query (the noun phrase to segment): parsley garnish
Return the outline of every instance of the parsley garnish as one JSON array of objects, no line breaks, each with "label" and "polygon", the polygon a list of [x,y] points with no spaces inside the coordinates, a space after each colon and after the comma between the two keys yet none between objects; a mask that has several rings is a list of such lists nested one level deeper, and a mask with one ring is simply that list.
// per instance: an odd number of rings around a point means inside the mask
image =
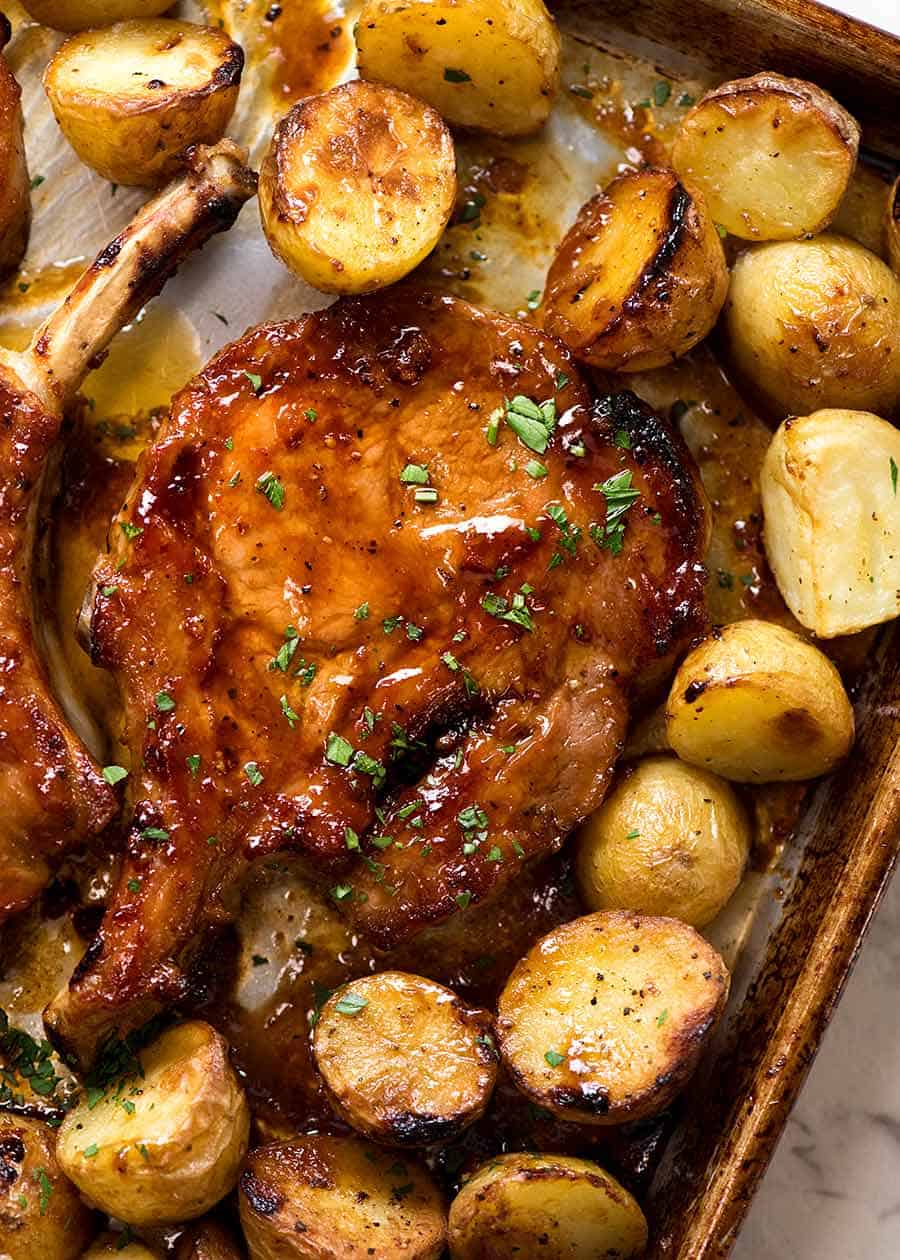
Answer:
[{"label": "parsley garnish", "polygon": [[556,1051],[551,1049],[546,1052],[544,1056],[546,1062],[552,1067],[559,1067],[565,1060],[565,1056]]},{"label": "parsley garnish", "polygon": [[108,785],[113,786],[125,779],[129,772],[123,767],[116,765],[108,765],[103,768],[102,775],[105,781]]},{"label": "parsley garnish", "polygon": [[655,104],[659,107],[664,106],[669,100],[671,93],[671,85],[666,81],[659,81],[654,85],[653,96]]},{"label": "parsley garnish", "polygon": [[334,1008],[337,1013],[349,1016],[356,1016],[369,1005],[368,999],[349,990],[341,997],[337,1001]]},{"label": "parsley garnish", "polygon": [[893,457],[889,457],[890,474],[893,493],[896,497],[898,488],[898,466]]},{"label": "parsley garnish", "polygon": [[548,475],[548,470],[546,466],[540,462],[535,460],[530,460],[525,467],[525,471],[532,479],[537,480],[542,479]]},{"label": "parsley garnish", "polygon": [[357,607],[354,613],[354,618],[357,620],[365,620],[369,618],[370,608],[368,601],[365,601]]},{"label": "parsley garnish", "polygon": [[470,891],[466,890],[456,895],[454,899],[457,906],[462,910],[466,909],[472,901],[472,895]]},{"label": "parsley garnish", "polygon": [[243,771],[251,786],[257,787],[264,781],[264,776],[255,761],[248,761],[243,767]]},{"label": "parsley garnish", "polygon": [[348,740],[332,731],[327,737],[325,755],[326,760],[335,765],[343,767],[348,767],[353,759],[354,751],[353,747]]},{"label": "parsley garnish", "polygon": [[279,671],[286,673],[299,643],[299,633],[293,626],[287,626],[284,632],[285,642],[281,646],[275,656],[268,662],[267,669],[271,672]]},{"label": "parsley garnish", "polygon": [[414,493],[414,500],[418,503],[434,503],[438,501],[438,491],[432,487],[418,487]]},{"label": "parsley garnish", "polygon": [[198,754],[191,754],[186,757],[186,765],[192,777],[196,777],[200,769],[202,760],[201,756]]},{"label": "parsley garnish", "polygon": [[665,1022],[668,1016],[668,1010],[664,1009],[658,1017],[656,1022],[658,1026],[662,1026]]},{"label": "parsley garnish", "polygon": [[556,426],[556,409],[554,399],[549,399],[539,404],[521,394],[505,402],[506,421],[524,446],[538,454],[543,454],[546,450]]},{"label": "parsley garnish", "polygon": [[402,484],[406,484],[427,485],[430,479],[428,469],[423,465],[409,463],[403,469],[400,474],[400,480]]},{"label": "parsley garnish", "polygon": [[162,713],[169,712],[175,708],[175,700],[165,691],[159,691],[155,697],[155,705],[157,710]]},{"label": "parsley garnish", "polygon": [[127,539],[132,540],[140,536],[143,532],[143,528],[136,525],[129,521],[121,521],[120,528]]},{"label": "parsley garnish", "polygon": [[460,69],[445,66],[443,74],[444,81],[457,84],[471,81],[470,75],[464,71]]},{"label": "parsley garnish", "polygon": [[165,841],[169,839],[169,832],[164,828],[150,826],[143,829],[140,834],[142,838],[154,841]]},{"label": "parsley garnish", "polygon": [[530,311],[534,311],[538,309],[541,301],[541,289],[534,289],[528,295],[526,301],[527,309]]},{"label": "parsley garnish", "polygon": [[245,370],[243,373],[250,383],[254,393],[258,394],[262,385],[262,378],[258,375]]},{"label": "parsley garnish", "polygon": [[514,595],[511,606],[506,598],[492,593],[487,593],[482,600],[482,606],[486,612],[498,619],[518,626],[530,632],[534,631],[534,623],[531,613],[527,607],[525,595],[521,593]]},{"label": "parsley garnish", "polygon": [[34,1172],[34,1178],[39,1187],[39,1213],[42,1217],[46,1214],[53,1192],[53,1187],[46,1171],[43,1167],[39,1167]]},{"label": "parsley garnish", "polygon": [[294,729],[295,724],[299,719],[299,715],[294,711],[289,702],[285,693],[280,696],[281,712],[288,722],[291,729]]},{"label": "parsley garnish", "polygon": [[278,511],[282,511],[285,500],[285,492],[283,484],[273,472],[267,471],[257,479],[256,488],[270,503]]},{"label": "parsley garnish", "polygon": [[590,534],[598,547],[608,548],[615,556],[622,552],[625,529],[625,515],[640,496],[639,491],[633,487],[631,470],[624,470],[600,484],[595,484],[593,489],[602,493],[606,501],[606,520],[604,525],[591,525]]}]

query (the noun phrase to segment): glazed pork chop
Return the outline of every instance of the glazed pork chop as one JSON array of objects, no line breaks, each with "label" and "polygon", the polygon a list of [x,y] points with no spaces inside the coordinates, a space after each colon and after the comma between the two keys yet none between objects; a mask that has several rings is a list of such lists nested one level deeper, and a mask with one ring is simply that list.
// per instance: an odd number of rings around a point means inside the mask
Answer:
[{"label": "glazed pork chop", "polygon": [[86,1064],[108,1033],[132,1028],[184,992],[184,968],[201,930],[233,915],[235,881],[250,860],[293,849],[376,946],[387,950],[431,923],[494,895],[529,861],[553,850],[602,799],[623,740],[631,693],[701,629],[706,512],[690,458],[668,428],[631,394],[592,401],[566,351],[534,328],[447,298],[403,290],[347,301],[295,322],[258,327],[219,354],[173,402],[170,419],[143,460],[98,566],[87,610],[92,658],[115,672],[124,697],[134,810],[126,858],[104,922],[69,987],[48,1010],[48,1028],[71,1055]]},{"label": "glazed pork chop", "polygon": [[47,458],[57,441],[65,405],[116,331],[160,288],[185,255],[231,223],[254,184],[228,142],[216,149],[195,151],[186,175],[151,201],[89,267],[63,304],[37,332],[30,347],[21,354],[0,354],[0,661],[0,793],[4,806],[0,823],[0,921],[27,906],[42,889],[56,860],[68,849],[99,833],[119,810],[117,800],[100,769],[67,722],[53,694],[39,647],[40,627],[33,613],[31,571],[39,496]]}]

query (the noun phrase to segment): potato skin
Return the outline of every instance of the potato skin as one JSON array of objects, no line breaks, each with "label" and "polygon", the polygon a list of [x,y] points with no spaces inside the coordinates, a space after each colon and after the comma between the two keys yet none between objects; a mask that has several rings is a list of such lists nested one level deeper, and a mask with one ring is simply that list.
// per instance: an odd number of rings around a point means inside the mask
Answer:
[{"label": "potato skin", "polygon": [[600,1257],[615,1257],[624,1260],[643,1254],[648,1238],[647,1223],[637,1202],[610,1174],[587,1160],[558,1155],[509,1154],[495,1157],[473,1174],[451,1204],[449,1222],[450,1253],[454,1260],[501,1260],[532,1255],[538,1239],[541,1260],[596,1260]]},{"label": "potato skin", "polygon": [[724,626],[689,653],[673,681],[667,705],[667,729],[670,743],[680,758],[734,781],[753,783],[806,780],[826,773],[849,752],[854,736],[853,711],[836,668],[821,651],[792,632],[773,623],[750,619]]},{"label": "potato skin", "polygon": [[637,763],[607,798],[600,810],[583,827],[578,840],[576,868],[581,897],[591,910],[624,909],[674,917],[698,929],[712,921],[728,901],[738,885],[748,857],[751,835],[749,823],[738,796],[724,779],[668,756],[651,756]]},{"label": "potato skin", "polygon": [[672,146],[672,164],[686,184],[703,192],[712,218],[734,236],[750,240],[786,240],[821,231],[834,217],[856,164],[860,134],[857,122],[828,93],[811,83],[767,72],[721,84],[703,96],[684,118]]},{"label": "potato skin", "polygon": [[95,28],[130,19],[144,19],[156,17],[173,7],[174,0],[22,0],[23,6],[33,19],[44,25],[63,32],[74,32],[89,28]]},{"label": "potato skin", "polygon": [[168,1029],[140,1054],[144,1075],[125,1082],[118,1090],[111,1089],[91,1108],[86,1099],[67,1115],[60,1129],[58,1155],[61,1166],[90,1201],[116,1218],[140,1227],[192,1220],[209,1210],[234,1186],[248,1143],[250,1116],[246,1099],[229,1060],[227,1044],[216,1031],[202,1021],[190,1021]]},{"label": "potato skin", "polygon": [[885,230],[886,248],[890,265],[896,275],[900,275],[900,175],[891,187],[888,197]]},{"label": "potato skin", "polygon": [[453,140],[439,115],[428,106],[395,89],[356,80],[300,102],[279,122],[260,172],[259,203],[263,227],[273,253],[306,282],[323,292],[363,293],[394,283],[414,268],[433,249],[448,222],[457,192]]},{"label": "potato skin", "polygon": [[503,1061],[517,1087],[539,1105],[568,1120],[603,1125],[644,1118],[664,1108],[682,1088],[696,1067],[703,1045],[722,1012],[729,989],[729,974],[717,952],[692,928],[676,920],[623,911],[600,911],[562,925],[544,936],[515,967],[499,999],[496,1032]]},{"label": "potato skin", "polygon": [[80,1260],[159,1260],[158,1253],[151,1250],[140,1241],[134,1240],[124,1243],[122,1234],[106,1233],[96,1240],[87,1251],[83,1253]]},{"label": "potato skin", "polygon": [[[391,1145],[412,1146],[447,1140],[482,1116],[496,1081],[496,1058],[488,1035],[491,1021],[487,1012],[469,1008],[448,988],[419,976],[395,971],[361,977],[336,991],[324,1005],[315,1028],[313,1046],[315,1061],[335,1109],[360,1133]],[[355,1013],[352,1005],[363,1004]]]},{"label": "potato skin", "polygon": [[509,136],[523,135],[537,130],[547,118],[559,84],[560,36],[543,0],[505,0],[501,6],[490,0],[369,0],[363,7],[355,30],[361,77],[394,85],[429,103],[451,124]]},{"label": "potato skin", "polygon": [[791,417],[774,434],[761,469],[760,485],[765,519],[764,538],[767,558],[784,600],[798,621],[822,639],[858,632],[900,615],[900,503],[896,471],[900,466],[900,430],[869,412],[825,409],[807,417]]},{"label": "potato skin", "polygon": [[890,416],[900,404],[900,281],[882,260],[851,239],[827,233],[809,241],[777,242],[751,247],[736,260],[722,318],[726,351],[740,379],[778,423],[788,415],[805,415],[824,408],[846,408]]},{"label": "potato skin", "polygon": [[399,1166],[396,1155],[352,1138],[317,1135],[268,1144],[249,1153],[239,1184],[240,1218],[251,1260],[350,1260],[375,1254],[395,1260],[437,1260],[442,1255],[447,1235],[443,1199],[426,1170],[405,1158]]},{"label": "potato skin", "polygon": [[16,270],[25,252],[29,236],[31,217],[30,184],[24,144],[20,88],[4,58],[0,55],[0,190],[0,280]]},{"label": "potato skin", "polygon": [[[242,49],[219,29],[166,19],[152,21],[128,21],[74,35],[63,44],[51,60],[44,74],[44,87],[59,126],[82,161],[116,184],[155,187],[167,181],[179,168],[180,155],[192,145],[220,140],[235,108],[244,61]],[[124,88],[121,65],[133,65],[142,72],[138,86]],[[178,82],[171,80],[177,69]]]},{"label": "potato skin", "polygon": [[587,364],[609,371],[639,371],[662,366],[685,353],[711,330],[725,299],[729,279],[721,240],[700,195],[689,193],[671,170],[647,168],[619,176],[600,194],[586,203],[559,247],[548,272],[543,305],[545,327]]},{"label": "potato skin", "polygon": [[74,1260],[98,1230],[99,1219],[82,1201],[75,1186],[62,1173],[56,1158],[56,1131],[41,1120],[0,1112],[0,1254],[7,1260]]}]

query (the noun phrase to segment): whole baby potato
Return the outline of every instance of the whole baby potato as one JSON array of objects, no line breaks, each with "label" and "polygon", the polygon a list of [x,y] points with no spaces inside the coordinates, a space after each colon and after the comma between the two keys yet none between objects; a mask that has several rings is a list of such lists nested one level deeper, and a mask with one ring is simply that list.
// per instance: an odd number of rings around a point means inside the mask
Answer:
[{"label": "whole baby potato", "polygon": [[109,1086],[99,1099],[89,1095],[67,1115],[59,1132],[58,1161],[86,1198],[115,1218],[140,1227],[191,1220],[205,1213],[233,1188],[248,1144],[250,1117],[246,1098],[231,1065],[225,1040],[206,1023],[192,1021],[171,1027],[140,1053],[142,1072]]},{"label": "whole baby potato", "polygon": [[739,377],[778,423],[788,415],[806,415],[824,408],[848,408],[890,417],[900,405],[900,280],[880,258],[855,241],[828,232],[812,240],[768,243],[750,248],[735,261],[723,318],[726,350]]},{"label": "whole baby potato", "polygon": [[82,1202],[77,1189],[61,1170],[56,1156],[57,1132],[42,1120],[0,1112],[0,1256],[5,1260],[76,1260],[97,1230],[99,1218]]},{"label": "whole baby potato", "polygon": [[724,779],[670,756],[653,756],[640,761],[612,791],[599,811],[582,828],[577,847],[577,876],[582,899],[591,910],[628,909],[676,918],[700,929],[716,917],[736,889],[747,860],[751,836],[748,820],[736,793]]},{"label": "whole baby potato", "polygon": [[750,619],[729,624],[706,639],[685,658],[673,681],[667,704],[667,730],[670,744],[681,759],[737,782],[798,781],[825,774],[848,753],[854,738],[853,711],[837,669],[820,650],[791,631],[773,623]]},{"label": "whole baby potato", "polygon": [[36,21],[59,31],[72,32],[109,25],[123,20],[156,17],[173,7],[175,0],[22,0],[23,6]]}]

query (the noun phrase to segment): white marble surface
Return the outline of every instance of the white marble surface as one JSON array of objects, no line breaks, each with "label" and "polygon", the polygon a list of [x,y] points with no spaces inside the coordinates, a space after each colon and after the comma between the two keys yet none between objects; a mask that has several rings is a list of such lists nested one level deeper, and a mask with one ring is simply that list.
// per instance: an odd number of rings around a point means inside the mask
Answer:
[{"label": "white marble surface", "polygon": [[[733,1260],[898,1260],[900,1256],[900,910],[900,876],[893,883],[872,926],[852,976],[733,1253]],[[833,7],[900,34],[900,0],[832,0]]]}]

